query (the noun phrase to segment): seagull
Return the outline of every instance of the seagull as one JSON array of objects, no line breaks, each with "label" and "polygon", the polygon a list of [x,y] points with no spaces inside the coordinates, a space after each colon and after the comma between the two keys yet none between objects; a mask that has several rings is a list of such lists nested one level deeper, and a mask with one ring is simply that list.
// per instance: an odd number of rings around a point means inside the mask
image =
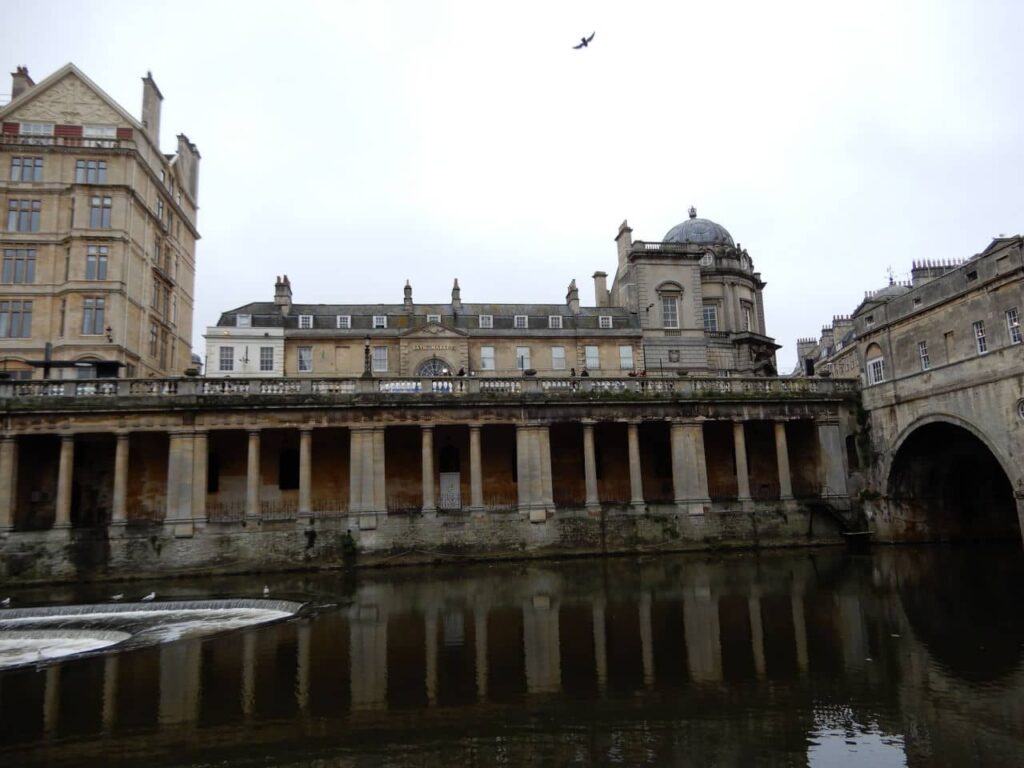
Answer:
[{"label": "seagull", "polygon": [[11,597],[7,597],[0,601],[0,606],[4,607],[5,608],[10,607],[11,603]]},{"label": "seagull", "polygon": [[270,593],[269,586],[265,585],[263,589],[263,597],[269,597]]},{"label": "seagull", "polygon": [[110,598],[111,601],[120,601],[124,597],[123,593],[117,593],[119,594],[112,595]]},{"label": "seagull", "polygon": [[594,32],[588,37],[582,37],[580,43],[572,47],[577,50],[587,47],[594,37],[595,33]]},{"label": "seagull", "polygon": [[150,592],[150,593],[140,599],[140,601],[151,601],[155,599],[155,592]]}]

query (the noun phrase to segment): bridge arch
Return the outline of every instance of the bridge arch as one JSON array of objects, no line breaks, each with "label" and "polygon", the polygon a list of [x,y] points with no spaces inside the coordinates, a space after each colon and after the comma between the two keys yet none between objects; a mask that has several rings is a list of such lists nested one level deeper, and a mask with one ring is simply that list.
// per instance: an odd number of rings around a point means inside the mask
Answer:
[{"label": "bridge arch", "polygon": [[944,540],[1022,538],[1022,526],[1015,489],[1022,487],[1020,472],[982,430],[962,418],[948,414],[933,414],[919,419],[905,429],[895,442],[884,469],[887,496],[891,512],[905,520],[914,521],[924,527],[918,530],[928,538]]}]

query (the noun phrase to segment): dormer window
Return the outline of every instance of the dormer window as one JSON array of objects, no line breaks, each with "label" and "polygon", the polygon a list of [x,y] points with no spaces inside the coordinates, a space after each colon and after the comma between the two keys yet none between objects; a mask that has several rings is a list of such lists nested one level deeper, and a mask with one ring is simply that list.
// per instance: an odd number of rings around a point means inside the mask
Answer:
[{"label": "dormer window", "polygon": [[387,329],[387,315],[373,315],[372,327],[375,329]]},{"label": "dormer window", "polygon": [[336,315],[336,327],[339,329],[351,329],[351,315]]},{"label": "dormer window", "polygon": [[25,143],[45,145],[53,144],[54,124],[50,123],[24,122],[20,123],[19,132],[21,136],[25,136],[32,137]]},{"label": "dormer window", "polygon": [[104,125],[85,125],[83,128],[83,145],[93,147],[106,147],[110,148],[115,146],[117,136],[117,132],[116,126]]},{"label": "dormer window", "polygon": [[427,314],[427,323],[434,323],[441,324],[441,314]]},{"label": "dormer window", "polygon": [[493,328],[493,316],[488,314],[489,315],[485,315],[481,314],[483,315],[479,315],[479,327],[482,329],[489,329]]},{"label": "dormer window", "polygon": [[236,314],[236,327],[241,328],[252,328],[252,319],[251,314]]},{"label": "dormer window", "polygon": [[524,315],[514,315],[514,328],[519,329],[524,329],[528,328],[528,316]]},{"label": "dormer window", "polygon": [[298,319],[299,323],[298,327],[301,329],[313,329],[313,315],[299,315]]},{"label": "dormer window", "polygon": [[563,325],[563,320],[562,316],[555,315],[553,316],[549,316],[549,329],[562,329]]}]

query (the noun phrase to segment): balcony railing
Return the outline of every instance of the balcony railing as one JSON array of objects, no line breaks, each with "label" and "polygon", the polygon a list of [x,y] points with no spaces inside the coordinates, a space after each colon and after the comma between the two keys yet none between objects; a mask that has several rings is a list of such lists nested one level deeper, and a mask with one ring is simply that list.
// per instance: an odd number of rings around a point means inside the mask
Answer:
[{"label": "balcony railing", "polygon": [[99,149],[131,149],[136,147],[135,139],[128,139],[88,137],[26,135],[10,134],[0,134],[0,144],[9,145],[34,146],[48,146]]},{"label": "balcony railing", "polygon": [[857,381],[850,379],[773,378],[658,378],[470,377],[308,378],[202,378],[94,380],[0,380],[0,402],[86,398],[112,399],[125,398],[195,398],[215,400],[228,397],[275,397],[284,399],[306,397],[346,399],[369,395],[401,398],[411,396],[454,398],[469,396],[497,397],[543,396],[555,399],[580,399],[622,396],[632,399],[699,398],[709,397],[770,398],[797,396],[844,397],[857,391]]}]

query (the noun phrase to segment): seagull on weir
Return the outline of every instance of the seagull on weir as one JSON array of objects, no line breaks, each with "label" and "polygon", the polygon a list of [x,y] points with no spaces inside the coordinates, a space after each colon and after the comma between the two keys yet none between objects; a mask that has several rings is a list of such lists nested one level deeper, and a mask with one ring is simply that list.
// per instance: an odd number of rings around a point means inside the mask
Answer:
[{"label": "seagull on weir", "polygon": [[270,593],[269,586],[265,585],[263,589],[263,593],[262,593],[264,598],[269,597]]},{"label": "seagull on weir", "polygon": [[593,33],[588,37],[582,37],[580,43],[572,47],[577,50],[587,47],[594,37],[595,32],[591,32]]},{"label": "seagull on weir", "polygon": [[123,599],[124,595],[123,593],[117,593],[119,594],[112,595],[110,598],[111,601],[119,601]]},{"label": "seagull on weir", "polygon": [[150,593],[140,599],[141,602],[150,601],[154,600],[156,596],[154,592],[150,592]]}]

